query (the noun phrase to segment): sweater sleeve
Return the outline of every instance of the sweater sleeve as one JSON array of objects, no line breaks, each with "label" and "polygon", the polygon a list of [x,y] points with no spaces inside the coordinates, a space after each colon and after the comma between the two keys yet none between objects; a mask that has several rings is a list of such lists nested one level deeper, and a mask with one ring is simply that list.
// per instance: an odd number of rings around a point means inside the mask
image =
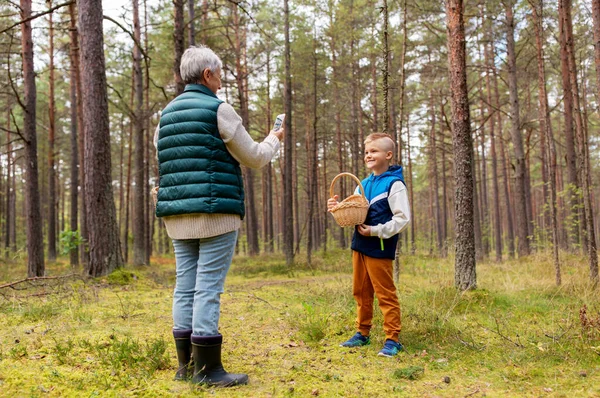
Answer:
[{"label": "sweater sleeve", "polygon": [[247,167],[254,168],[261,168],[268,164],[278,150],[280,145],[279,139],[275,135],[269,134],[261,143],[255,142],[243,126],[241,117],[235,111],[232,106],[226,103],[222,103],[218,108],[217,115],[218,130],[230,154],[241,164]]},{"label": "sweater sleeve", "polygon": [[384,224],[379,224],[371,227],[371,236],[376,236],[383,239],[387,239],[403,231],[408,225],[410,221],[410,209],[406,187],[401,181],[396,181],[392,186],[388,198],[388,202],[393,215],[391,220]]}]

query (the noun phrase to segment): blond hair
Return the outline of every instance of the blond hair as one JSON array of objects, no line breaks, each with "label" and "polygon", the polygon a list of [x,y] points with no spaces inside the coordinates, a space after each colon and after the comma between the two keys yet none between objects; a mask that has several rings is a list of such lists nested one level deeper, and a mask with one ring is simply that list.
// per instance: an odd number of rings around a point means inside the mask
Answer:
[{"label": "blond hair", "polygon": [[372,142],[377,141],[381,141],[382,147],[386,152],[390,152],[395,153],[395,143],[393,138],[389,134],[385,133],[373,133],[368,135],[364,141],[365,145]]}]

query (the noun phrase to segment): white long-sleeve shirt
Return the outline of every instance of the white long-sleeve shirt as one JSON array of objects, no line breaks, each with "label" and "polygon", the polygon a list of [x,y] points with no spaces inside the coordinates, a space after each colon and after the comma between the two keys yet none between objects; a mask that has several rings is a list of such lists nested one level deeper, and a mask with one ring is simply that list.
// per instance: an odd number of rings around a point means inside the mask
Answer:
[{"label": "white long-sleeve shirt", "polygon": [[[260,143],[254,141],[242,124],[242,119],[235,111],[232,106],[224,102],[217,109],[217,124],[219,133],[229,152],[241,165],[252,168],[261,168],[268,164],[280,147],[279,139],[271,133]],[[169,237],[173,239],[195,239],[211,237],[234,231],[241,227],[241,217],[236,214],[221,214],[195,213],[190,214],[162,217]],[[153,143],[157,146],[160,125],[156,127]]]}]

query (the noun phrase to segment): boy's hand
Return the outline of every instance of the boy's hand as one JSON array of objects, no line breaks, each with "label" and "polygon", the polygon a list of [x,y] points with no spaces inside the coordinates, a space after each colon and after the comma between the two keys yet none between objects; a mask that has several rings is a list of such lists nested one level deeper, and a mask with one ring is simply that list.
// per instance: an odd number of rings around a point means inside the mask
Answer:
[{"label": "boy's hand", "polygon": [[329,211],[339,203],[338,201],[339,197],[338,195],[334,195],[333,198],[328,199],[327,204],[328,211]]},{"label": "boy's hand", "polygon": [[371,227],[364,224],[360,224],[362,225],[358,225],[357,229],[360,234],[364,236],[371,236]]}]

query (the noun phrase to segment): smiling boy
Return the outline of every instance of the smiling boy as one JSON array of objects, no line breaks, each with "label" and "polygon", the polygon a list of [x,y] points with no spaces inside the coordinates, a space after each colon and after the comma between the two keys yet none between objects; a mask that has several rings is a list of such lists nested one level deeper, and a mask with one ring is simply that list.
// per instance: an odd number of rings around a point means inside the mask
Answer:
[{"label": "smiling boy", "polygon": [[[372,326],[374,294],[377,298],[384,318],[383,328],[386,336],[385,343],[378,355],[389,357],[393,356],[403,349],[398,336],[401,329],[401,316],[399,303],[393,278],[393,265],[399,233],[407,227],[410,220],[410,209],[401,166],[389,166],[393,157],[395,145],[390,135],[382,133],[373,133],[366,137],[364,163],[372,173],[362,181],[366,197],[369,202],[369,210],[364,224],[357,226],[352,239],[353,285],[353,294],[357,304],[357,315],[356,326],[358,330],[350,339],[341,344],[342,347],[356,347],[370,344],[370,331]],[[337,204],[338,196],[336,195],[327,201],[329,211]]]}]

